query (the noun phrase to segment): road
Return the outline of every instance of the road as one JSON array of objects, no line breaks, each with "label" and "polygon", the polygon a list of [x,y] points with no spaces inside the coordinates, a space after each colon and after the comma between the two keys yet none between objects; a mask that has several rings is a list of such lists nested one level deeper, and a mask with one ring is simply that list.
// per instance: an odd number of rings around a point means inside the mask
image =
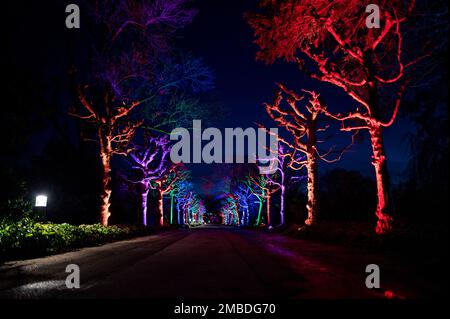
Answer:
[{"label": "road", "polygon": [[[424,283],[418,285],[413,269],[404,267],[392,258],[362,253],[346,248],[298,240],[280,235],[215,226],[204,226],[193,229],[178,230],[79,250],[43,258],[0,264],[0,298],[216,298],[354,298],[385,298],[384,290],[393,291],[396,295],[406,298],[427,296],[427,289],[431,291],[433,287]],[[365,269],[367,264],[376,264],[380,266],[382,289],[374,291],[365,287]],[[67,264],[76,264],[80,267],[81,287],[77,289],[68,289],[65,284]]]}]

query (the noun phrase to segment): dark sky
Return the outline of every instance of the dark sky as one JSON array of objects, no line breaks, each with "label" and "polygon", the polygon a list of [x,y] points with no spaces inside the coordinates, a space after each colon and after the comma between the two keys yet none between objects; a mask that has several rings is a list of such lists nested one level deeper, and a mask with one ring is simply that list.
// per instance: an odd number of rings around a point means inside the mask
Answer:
[{"label": "dark sky", "polygon": [[[204,59],[213,70],[216,76],[216,92],[220,107],[224,108],[220,113],[226,114],[216,125],[222,128],[229,127],[254,127],[256,121],[271,126],[262,105],[264,101],[272,102],[275,91],[275,82],[280,82],[297,91],[303,88],[318,90],[327,102],[335,107],[344,109],[351,101],[339,89],[309,79],[293,65],[283,62],[278,62],[271,66],[255,61],[256,46],[252,42],[252,32],[242,16],[245,12],[254,10],[258,2],[254,0],[196,0],[193,5],[199,9],[199,13],[192,24],[180,33],[181,47]],[[64,10],[65,1],[36,2],[28,0],[28,3],[11,3],[7,5],[2,30],[13,30],[7,33],[7,58],[3,59],[19,71],[20,76],[27,76],[49,90],[59,90],[57,97],[62,106],[66,105],[68,93],[64,89],[67,85],[67,62],[75,55],[83,55],[85,49],[82,44],[75,48],[68,46],[68,37],[76,37],[81,34],[63,28],[65,16]],[[409,156],[407,135],[413,131],[413,126],[403,119],[399,118],[394,125],[386,130],[385,135],[388,164],[393,181],[399,180],[403,173]],[[357,145],[339,163],[331,165],[322,165],[321,172],[338,167],[359,171],[368,176],[372,176],[372,166],[370,162],[370,146],[366,133],[362,143]],[[193,166],[194,175],[199,181],[212,178],[212,173],[221,170],[217,166]],[[49,138],[49,132],[44,129],[44,133],[35,137],[35,149],[42,149]],[[336,138],[338,143],[346,143],[348,136],[339,134]],[[215,174],[215,179],[220,179],[220,174]]]}]

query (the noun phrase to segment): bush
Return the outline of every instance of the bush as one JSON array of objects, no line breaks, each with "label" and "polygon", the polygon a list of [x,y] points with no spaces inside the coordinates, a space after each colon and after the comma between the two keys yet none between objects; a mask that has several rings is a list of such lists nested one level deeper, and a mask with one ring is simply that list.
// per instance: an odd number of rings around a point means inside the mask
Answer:
[{"label": "bush", "polygon": [[141,229],[122,226],[122,227],[115,226],[105,227],[99,224],[74,226],[67,224],[41,223],[28,218],[24,218],[18,222],[12,223],[4,221],[0,223],[0,259],[23,258],[28,258],[58,252],[67,249],[100,244],[116,240],[130,238],[128,237],[149,233],[149,229]]}]

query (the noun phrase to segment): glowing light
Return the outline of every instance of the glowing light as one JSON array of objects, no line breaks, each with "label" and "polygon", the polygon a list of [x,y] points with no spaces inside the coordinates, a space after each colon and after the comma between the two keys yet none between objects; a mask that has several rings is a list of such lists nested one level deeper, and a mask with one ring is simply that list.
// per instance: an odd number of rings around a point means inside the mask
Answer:
[{"label": "glowing light", "polygon": [[47,201],[48,197],[45,195],[38,195],[37,197],[36,195],[35,207],[47,207]]}]

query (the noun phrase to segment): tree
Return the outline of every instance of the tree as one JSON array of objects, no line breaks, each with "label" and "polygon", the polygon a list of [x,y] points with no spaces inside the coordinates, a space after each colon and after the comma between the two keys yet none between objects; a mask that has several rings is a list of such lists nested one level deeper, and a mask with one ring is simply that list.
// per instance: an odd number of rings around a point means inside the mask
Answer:
[{"label": "tree", "polygon": [[[169,191],[168,192],[170,196],[170,217],[169,221],[171,225],[172,224],[174,223],[174,214],[175,200],[182,194],[186,191],[186,186],[188,185],[187,181],[190,177],[190,171],[184,170],[180,170],[178,174],[177,179],[174,180],[171,190]],[[180,224],[179,214],[177,211],[178,220],[178,224]]]},{"label": "tree", "polygon": [[145,227],[147,224],[148,197],[150,189],[154,187],[151,183],[157,183],[168,171],[172,164],[168,158],[170,153],[170,139],[166,136],[159,136],[155,137],[147,133],[144,138],[145,140],[144,146],[135,145],[129,155],[129,160],[131,161],[132,175],[134,176],[126,180],[138,185],[137,189],[140,195],[141,201],[141,213],[142,223]]},{"label": "tree", "polygon": [[153,46],[168,50],[170,47],[167,35],[171,36],[179,29],[183,28],[190,23],[196,14],[196,10],[189,7],[190,0],[154,0],[150,1],[144,0],[96,0],[87,2],[91,14],[98,24],[106,27],[109,37],[109,42],[113,44],[118,41],[129,31],[148,32],[153,35],[149,38]]},{"label": "tree", "polygon": [[266,192],[267,194],[267,190],[269,179],[264,175],[260,175],[250,174],[245,178],[244,182],[249,190],[252,194],[257,200],[258,206],[258,212],[256,222],[256,226],[260,226],[262,219],[262,211],[264,203],[267,197]]},{"label": "tree", "polygon": [[[279,210],[280,219],[279,226],[284,225],[285,221],[285,199],[287,180],[286,171],[288,168],[288,161],[290,157],[290,153],[286,151],[288,148],[281,143],[279,143],[278,150],[278,155],[274,159],[277,163],[277,167],[275,176],[268,175],[269,180],[271,185],[277,186],[280,191],[280,212]],[[270,201],[268,204],[268,210],[270,205]]]},{"label": "tree", "polygon": [[241,208],[242,214],[240,222],[241,225],[245,225],[248,226],[250,221],[250,211],[249,209],[251,204],[250,199],[253,195],[251,191],[243,181],[241,181],[238,185],[236,190],[234,191],[238,201],[239,201],[239,206],[243,208]]},{"label": "tree", "polygon": [[[173,164],[171,161],[170,164],[169,169],[167,173],[161,175],[153,181],[155,186],[153,187],[157,190],[158,209],[158,213],[157,220],[158,226],[164,226],[164,204],[163,202],[164,194],[169,193],[172,191],[178,181],[184,177],[185,173],[180,164]],[[173,206],[171,206],[171,214],[173,211]]]},{"label": "tree", "polygon": [[109,93],[105,93],[104,100],[104,113],[100,111],[98,107],[94,107],[92,103],[87,98],[83,90],[80,90],[80,100],[86,114],[70,113],[72,115],[83,120],[88,121],[96,126],[96,137],[99,143],[99,150],[100,154],[102,171],[101,184],[101,195],[100,220],[103,226],[107,226],[110,214],[111,182],[111,159],[113,155],[127,155],[131,150],[128,146],[135,133],[137,128],[142,124],[142,121],[132,122],[124,122],[123,119],[126,119],[132,110],[140,104],[140,102],[134,102],[129,105],[123,104],[119,106],[114,103],[114,100]]},{"label": "tree", "polygon": [[320,81],[330,83],[341,89],[359,105],[354,112],[345,115],[326,113],[343,123],[342,131],[368,130],[371,137],[372,151],[372,161],[375,171],[378,201],[376,211],[377,221],[376,232],[382,234],[391,230],[393,218],[390,211],[388,194],[389,186],[383,136],[383,129],[392,125],[397,115],[403,93],[405,89],[408,68],[424,56],[418,57],[407,62],[403,50],[402,24],[406,22],[414,7],[415,0],[405,5],[403,1],[378,1],[382,14],[380,28],[367,28],[366,23],[366,7],[373,1],[347,0],[330,1],[326,0],[310,0],[304,1],[293,0],[289,1],[263,1],[262,7],[267,11],[263,14],[249,15],[248,21],[255,32],[256,42],[260,48],[258,58],[270,63],[279,58],[297,62],[301,69],[314,78]]},{"label": "tree", "polygon": [[[185,220],[184,218],[183,209],[182,209],[185,203],[186,195],[187,194],[192,191],[193,187],[192,183],[190,182],[186,179],[180,179],[176,184],[176,185],[173,189],[170,194],[171,196],[171,204],[174,197],[176,201],[177,217],[177,221],[178,225],[183,225]],[[171,213],[172,215],[172,210]]]},{"label": "tree", "polygon": [[[324,154],[320,154],[317,133],[326,131],[328,127],[320,128],[318,123],[319,115],[326,111],[326,107],[319,99],[319,95],[314,92],[303,90],[303,93],[309,96],[309,99],[305,99],[305,95],[301,96],[279,84],[280,89],[273,104],[265,104],[267,114],[276,122],[278,126],[283,127],[289,132],[293,140],[292,143],[279,136],[279,141],[283,147],[283,151],[279,155],[278,161],[283,165],[298,170],[305,167],[307,171],[307,185],[308,201],[307,205],[308,217],[304,224],[311,225],[315,223],[317,219],[318,207],[318,161],[321,159],[327,162],[334,162],[339,160],[346,149],[338,152],[338,156],[330,161],[326,156],[332,152],[337,152],[332,148]],[[281,184],[275,183],[281,187]],[[287,159],[288,163],[284,163]],[[284,171],[282,177],[284,179]]]}]

